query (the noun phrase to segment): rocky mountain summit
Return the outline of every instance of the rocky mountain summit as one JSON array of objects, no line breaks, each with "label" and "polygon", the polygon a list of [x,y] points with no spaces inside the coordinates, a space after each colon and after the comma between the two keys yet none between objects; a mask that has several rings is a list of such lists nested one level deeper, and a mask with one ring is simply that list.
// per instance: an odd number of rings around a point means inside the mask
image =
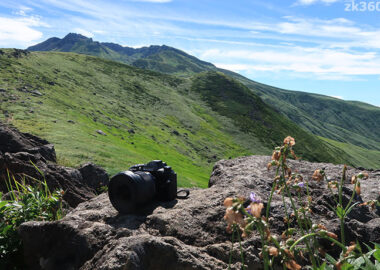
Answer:
[{"label": "rocky mountain summit", "polygon": [[87,163],[76,169],[56,165],[56,155],[54,146],[47,141],[27,133],[22,133],[11,127],[0,122],[0,191],[7,193],[8,172],[18,179],[23,178],[28,182],[33,184],[31,177],[40,180],[46,180],[50,190],[61,189],[65,192],[63,198],[70,207],[75,207],[80,203],[95,197],[96,189],[102,185],[108,185],[108,176],[105,170],[91,163]]},{"label": "rocky mountain summit", "polygon": [[[242,196],[248,197],[253,190],[265,203],[269,195],[274,176],[274,171],[268,171],[266,166],[271,158],[266,156],[251,156],[228,160],[220,160],[214,167],[207,189],[192,189],[189,198],[165,203],[156,203],[147,207],[137,214],[131,215],[121,215],[111,206],[107,194],[103,194],[79,205],[62,220],[54,222],[26,222],[20,228],[20,233],[23,240],[25,259],[30,269],[174,269],[228,269],[231,246],[231,235],[226,232],[226,224],[223,219],[225,211],[223,204],[224,198]],[[343,166],[323,163],[313,163],[302,161],[288,161],[291,167],[309,181],[312,204],[313,219],[324,226],[330,231],[339,235],[339,221],[334,213],[328,207],[331,196],[325,184],[310,180],[314,170],[323,168],[331,179],[340,179]],[[378,210],[371,210],[366,206],[357,205],[346,219],[346,241],[373,242],[380,242],[380,218]],[[260,239],[255,233],[242,242],[247,269],[262,269],[262,260],[259,255]],[[270,209],[270,225],[272,234],[280,235],[286,226],[283,221],[283,204],[280,195],[275,194]],[[376,199],[379,194],[380,171],[368,171],[369,179],[361,182],[361,196],[355,199],[366,201]],[[235,243],[232,255],[232,269],[240,269],[240,256],[238,243]],[[346,199],[352,194],[352,186],[348,179],[342,191]],[[353,168],[347,169],[347,179],[361,171]],[[327,243],[326,250],[333,255],[336,248]],[[305,192],[301,190],[301,196],[305,196]]]}]

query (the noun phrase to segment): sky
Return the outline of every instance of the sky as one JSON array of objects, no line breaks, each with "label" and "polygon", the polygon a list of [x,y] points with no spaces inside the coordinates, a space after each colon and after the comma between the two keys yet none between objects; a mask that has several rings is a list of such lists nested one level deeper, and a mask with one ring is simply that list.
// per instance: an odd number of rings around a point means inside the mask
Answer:
[{"label": "sky", "polygon": [[346,100],[357,100],[380,106],[380,0],[248,0],[47,0],[32,1],[27,0],[0,0],[0,47],[26,48],[54,36],[62,38],[69,32],[80,33],[97,41],[118,43],[124,46],[137,47],[163,44],[177,48],[219,67],[235,71],[253,80],[286,89],[318,93]]}]

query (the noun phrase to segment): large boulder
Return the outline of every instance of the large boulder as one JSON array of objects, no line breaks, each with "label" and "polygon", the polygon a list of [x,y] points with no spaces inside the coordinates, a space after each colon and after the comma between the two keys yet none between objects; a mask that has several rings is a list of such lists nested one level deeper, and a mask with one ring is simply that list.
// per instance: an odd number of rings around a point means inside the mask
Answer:
[{"label": "large boulder", "polygon": [[[153,269],[157,270],[182,269],[227,269],[231,244],[231,235],[226,232],[226,225],[223,219],[225,211],[223,204],[225,197],[238,196],[249,196],[250,191],[254,191],[265,201],[268,197],[275,172],[268,172],[266,166],[271,157],[264,156],[253,156],[219,161],[215,166],[207,189],[192,189],[189,198],[165,203],[155,203],[144,208],[137,214],[121,215],[110,204],[106,193],[81,204],[60,221],[52,222],[26,222],[19,228],[24,245],[25,259],[30,269],[82,269]],[[348,226],[347,231],[348,241],[352,240],[380,242],[380,217],[374,212],[370,212],[366,206],[357,206],[356,212],[347,219]],[[326,205],[328,192],[324,185],[312,182],[310,186],[315,214],[313,219],[324,224],[330,230],[337,233],[339,229],[337,218]],[[301,161],[290,161],[292,167],[309,179],[315,169],[324,168],[330,177],[336,179],[341,176],[342,166],[327,164],[317,164]],[[243,241],[243,248],[248,269],[262,269],[259,253],[260,241],[258,235],[254,234]],[[286,226],[283,221],[281,196],[276,194],[273,199],[271,213],[271,224],[272,234],[280,234]],[[379,191],[380,171],[371,171],[368,180],[362,182],[362,197],[357,199],[369,200],[377,198]],[[237,243],[235,243],[232,255],[233,269],[240,269],[240,257]],[[358,170],[349,167],[348,176],[358,174]],[[347,193],[352,185],[347,182]]]},{"label": "large boulder", "polygon": [[108,184],[108,177],[105,171],[99,167],[93,164],[89,164],[82,166],[79,170],[56,165],[56,153],[53,145],[46,141],[30,134],[21,132],[0,122],[0,191],[7,193],[8,172],[18,179],[22,178],[31,184],[36,183],[30,177],[41,180],[46,180],[50,190],[61,189],[65,191],[63,198],[70,207],[75,207],[80,203],[95,197],[97,185]]}]

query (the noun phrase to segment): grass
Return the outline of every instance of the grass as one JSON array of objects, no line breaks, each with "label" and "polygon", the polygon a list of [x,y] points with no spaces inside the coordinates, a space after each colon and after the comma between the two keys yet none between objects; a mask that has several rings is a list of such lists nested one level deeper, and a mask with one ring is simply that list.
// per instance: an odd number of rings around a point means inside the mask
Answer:
[{"label": "grass", "polygon": [[[229,119],[223,118],[193,96],[183,95],[186,91],[187,80],[138,69],[122,64],[93,57],[66,53],[33,53],[22,58],[0,57],[1,63],[5,68],[0,71],[0,87],[6,89],[5,95],[1,95],[1,118],[25,132],[30,132],[46,139],[55,144],[59,162],[63,165],[77,166],[84,161],[92,161],[104,167],[111,174],[127,169],[130,165],[147,162],[153,159],[163,159],[179,174],[179,186],[196,186],[205,187],[214,162],[222,158],[235,157],[254,153],[265,154],[263,149],[248,148],[240,142],[249,136],[242,134],[235,136],[233,122]],[[31,90],[37,90],[44,95],[38,96],[31,94]],[[95,131],[100,129],[108,135],[102,136]],[[27,90],[22,90],[25,85]]]},{"label": "grass", "polygon": [[[123,170],[134,164],[145,163],[154,159],[163,159],[179,174],[179,186],[193,186],[206,187],[214,162],[219,160],[254,154],[268,155],[281,138],[288,135],[296,136],[303,139],[301,146],[296,149],[306,159],[313,161],[322,161],[335,163],[362,164],[358,158],[353,158],[335,144],[325,142],[310,133],[305,131],[266,104],[248,88],[230,77],[217,72],[206,72],[190,77],[178,77],[140,69],[123,64],[91,56],[57,52],[34,52],[17,56],[12,49],[3,49],[4,54],[0,58],[0,89],[0,119],[13,125],[24,132],[29,132],[46,139],[55,145],[59,164],[69,166],[78,166],[85,161],[92,161],[105,168],[110,175]],[[100,135],[97,130],[105,132],[106,136]]]},{"label": "grass", "polygon": [[[20,179],[16,179],[13,175],[8,172],[8,181],[7,185],[8,189],[7,198],[3,198],[3,194],[0,192],[0,269],[24,269],[23,261],[22,244],[18,231],[19,226],[24,222],[36,220],[39,221],[51,221],[60,219],[63,215],[62,199],[63,191],[50,191],[45,180],[40,180],[25,176]],[[26,178],[33,182],[33,186],[25,184]]]}]

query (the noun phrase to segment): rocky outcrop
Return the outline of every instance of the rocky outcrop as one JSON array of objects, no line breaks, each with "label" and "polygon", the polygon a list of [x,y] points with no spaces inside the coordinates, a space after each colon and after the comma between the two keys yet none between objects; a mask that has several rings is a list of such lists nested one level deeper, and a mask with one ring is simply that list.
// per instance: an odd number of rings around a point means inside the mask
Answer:
[{"label": "rocky outcrop", "polygon": [[[268,172],[266,166],[271,157],[254,156],[220,161],[215,165],[208,189],[192,189],[188,199],[150,205],[133,215],[119,215],[110,203],[106,193],[81,204],[60,221],[52,222],[25,222],[20,228],[25,250],[25,258],[30,269],[147,269],[227,269],[231,244],[231,236],[226,231],[226,225],[223,219],[225,211],[223,204],[225,197],[248,196],[251,191],[255,192],[265,201],[270,193],[274,172]],[[348,241],[352,240],[380,242],[380,218],[377,213],[369,211],[366,206],[357,206],[347,220],[347,235]],[[338,233],[340,223],[326,205],[329,198],[326,186],[311,181],[310,188],[313,199],[313,218],[327,227],[331,231]],[[292,167],[309,179],[315,169],[324,168],[329,177],[336,179],[340,176],[343,167],[330,164],[317,164],[301,161],[290,161]],[[243,241],[243,248],[248,269],[262,269],[259,254],[260,241],[258,236],[254,234]],[[275,195],[272,202],[270,226],[273,234],[280,234],[286,226],[282,220],[283,207],[280,195]],[[369,200],[377,198],[379,191],[380,171],[371,171],[368,179],[362,182],[362,197],[357,199]],[[235,242],[234,252],[232,253],[233,269],[240,269],[238,246]],[[358,173],[354,168],[348,168],[348,176]],[[350,192],[351,184],[347,182],[346,193]]]},{"label": "rocky outcrop", "polygon": [[93,164],[85,164],[79,170],[56,165],[56,153],[53,145],[46,141],[30,134],[21,132],[0,122],[0,191],[7,193],[6,181],[8,180],[8,172],[18,178],[23,178],[33,184],[31,177],[41,180],[45,178],[49,187],[51,190],[60,189],[65,190],[64,199],[71,207],[75,207],[80,203],[95,197],[95,189],[102,185],[107,185],[108,181],[108,177],[105,171],[101,168]]}]

